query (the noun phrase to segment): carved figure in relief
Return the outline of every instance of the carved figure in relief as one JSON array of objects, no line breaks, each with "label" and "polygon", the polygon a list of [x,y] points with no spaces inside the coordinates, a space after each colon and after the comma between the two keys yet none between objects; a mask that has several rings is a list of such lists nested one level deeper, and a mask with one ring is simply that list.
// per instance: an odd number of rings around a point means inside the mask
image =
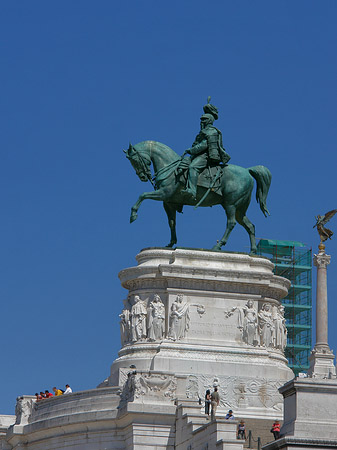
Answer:
[{"label": "carved figure in relief", "polygon": [[281,305],[277,308],[276,316],[275,314],[274,321],[274,346],[279,349],[284,350],[285,347],[287,342],[287,329],[285,324],[284,311],[284,307],[285,306]]},{"label": "carved figure in relief", "polygon": [[138,295],[135,295],[134,300],[135,302],[131,309],[131,329],[132,341],[137,341],[141,339],[146,338],[146,325],[147,309],[145,304]]},{"label": "carved figure in relief", "polygon": [[168,337],[174,340],[178,340],[185,337],[187,332],[189,329],[189,323],[190,319],[189,312],[189,305],[187,302],[183,303],[183,294],[178,294],[176,298],[171,307],[171,310],[169,322],[169,328]]},{"label": "carved figure in relief", "polygon": [[239,381],[238,383],[233,385],[233,392],[235,396],[236,405],[244,408],[248,406],[247,396],[246,387],[245,383],[243,381]]},{"label": "carved figure in relief", "polygon": [[238,311],[238,327],[242,333],[242,338],[244,342],[250,345],[258,345],[258,315],[257,311],[254,307],[254,304],[252,300],[249,300],[244,307],[234,307],[229,311],[224,314],[228,318],[236,311]]},{"label": "carved figure in relief", "polygon": [[186,388],[186,397],[188,398],[192,398],[196,399],[199,398],[199,393],[198,378],[195,376],[191,376],[193,375],[189,376]]},{"label": "carved figure in relief", "polygon": [[19,396],[21,397],[17,397],[17,403],[16,401],[15,411],[16,419],[15,424],[26,424],[29,422],[29,418],[32,412],[32,408],[33,404],[31,399],[28,399],[23,396]]},{"label": "carved figure in relief", "polygon": [[123,386],[123,389],[121,393],[121,398],[122,402],[131,401],[133,400],[139,388],[136,377],[137,373],[136,370],[132,370],[127,373],[127,376]]},{"label": "carved figure in relief", "polygon": [[269,347],[273,347],[274,333],[274,326],[271,308],[269,304],[265,303],[258,314],[259,321],[260,343],[262,346]]},{"label": "carved figure in relief", "polygon": [[150,303],[148,311],[148,338],[153,341],[162,339],[164,335],[165,325],[165,307],[159,295],[155,294],[152,302]]},{"label": "carved figure in relief", "polygon": [[239,310],[239,314],[238,318],[239,322],[239,327],[242,331],[243,341],[250,345],[257,345],[258,341],[258,322],[257,311],[254,307],[252,300],[249,300],[245,306]]},{"label": "carved figure in relief", "polygon": [[122,313],[119,315],[120,319],[120,323],[121,341],[121,345],[123,346],[129,342],[130,342],[131,338],[131,329],[130,314],[130,310],[128,309],[123,309]]}]

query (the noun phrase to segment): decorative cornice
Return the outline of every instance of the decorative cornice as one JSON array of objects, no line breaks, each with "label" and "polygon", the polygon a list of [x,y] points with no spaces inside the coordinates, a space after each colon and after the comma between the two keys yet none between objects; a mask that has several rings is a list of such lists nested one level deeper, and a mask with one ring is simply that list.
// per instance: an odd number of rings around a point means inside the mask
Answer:
[{"label": "decorative cornice", "polygon": [[118,353],[120,359],[135,358],[142,358],[146,357],[151,358],[155,355],[159,356],[175,358],[192,359],[198,360],[203,359],[218,361],[226,361],[226,360],[256,364],[263,364],[263,361],[273,360],[278,362],[282,366],[287,365],[287,360],[280,350],[269,350],[264,347],[250,348],[213,347],[214,345],[208,345],[203,344],[203,346],[180,342],[173,342],[168,339],[160,343],[142,342],[124,346]]},{"label": "decorative cornice", "polygon": [[291,380],[279,388],[280,393],[285,397],[291,396],[297,392],[307,391],[322,392],[328,392],[332,391],[335,392],[337,387],[337,379],[310,378],[296,378]]},{"label": "decorative cornice", "polygon": [[124,269],[119,274],[122,286],[131,291],[149,288],[159,289],[174,288],[237,293],[261,295],[279,300],[285,296],[290,286],[289,280],[273,274],[272,270],[274,266],[269,260],[261,257],[253,257],[246,254],[216,252],[197,250],[169,250],[155,248],[143,250],[137,257],[138,266]]},{"label": "decorative cornice", "polygon": [[149,289],[147,288],[158,289],[165,289],[170,288],[196,290],[215,291],[219,292],[236,293],[255,295],[261,295],[265,297],[270,297],[279,300],[287,295],[289,284],[288,280],[278,277],[273,277],[265,278],[247,275],[245,278],[241,273],[241,278],[235,278],[233,273],[226,279],[220,279],[216,277],[207,280],[194,278],[189,278],[185,276],[177,277],[166,273],[156,278],[154,276],[148,277],[138,273],[139,277],[138,279],[134,273],[135,278],[123,279],[122,286],[130,291]]},{"label": "decorative cornice", "polygon": [[187,249],[178,248],[173,250],[165,248],[152,247],[143,249],[141,251],[136,257],[137,262],[140,265],[154,259],[166,259],[171,265],[182,259],[204,262],[223,263],[231,263],[244,262],[252,267],[257,266],[263,266],[268,270],[272,270],[274,266],[270,260],[264,257],[258,256],[253,256],[245,253],[217,251],[198,249]]}]

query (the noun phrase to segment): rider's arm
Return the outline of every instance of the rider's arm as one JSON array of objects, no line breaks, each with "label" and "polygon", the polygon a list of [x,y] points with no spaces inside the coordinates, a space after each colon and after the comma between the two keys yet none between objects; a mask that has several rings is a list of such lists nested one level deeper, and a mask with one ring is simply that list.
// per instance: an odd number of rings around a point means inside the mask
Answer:
[{"label": "rider's arm", "polygon": [[188,153],[192,155],[197,155],[203,153],[207,150],[208,146],[207,140],[206,139],[195,145],[186,151]]}]

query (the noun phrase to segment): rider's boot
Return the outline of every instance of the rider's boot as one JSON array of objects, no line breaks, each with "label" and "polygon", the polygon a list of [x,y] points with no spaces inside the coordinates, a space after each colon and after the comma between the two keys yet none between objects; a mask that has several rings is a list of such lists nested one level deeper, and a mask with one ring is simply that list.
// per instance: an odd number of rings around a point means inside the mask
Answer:
[{"label": "rider's boot", "polygon": [[186,187],[186,189],[182,190],[181,193],[186,194],[187,194],[195,199],[196,199],[196,195],[198,178],[199,174],[197,170],[193,168],[189,169],[188,179]]}]

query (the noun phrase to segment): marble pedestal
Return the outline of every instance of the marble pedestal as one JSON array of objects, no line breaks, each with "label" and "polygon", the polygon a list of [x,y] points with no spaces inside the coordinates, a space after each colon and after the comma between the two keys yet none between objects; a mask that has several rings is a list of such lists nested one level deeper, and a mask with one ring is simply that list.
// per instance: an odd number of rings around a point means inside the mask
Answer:
[{"label": "marble pedestal", "polygon": [[337,449],[337,418],[336,413],[337,391],[337,379],[331,379],[303,378],[297,378],[285,384],[280,390],[284,397],[284,423],[281,429],[281,438],[263,447],[264,450],[276,450],[280,449],[287,450],[310,450]]},{"label": "marble pedestal", "polygon": [[309,436],[316,439],[334,440],[337,444],[337,417],[336,413],[337,397],[337,379],[332,379],[297,378],[285,384],[280,390],[284,397],[284,423],[280,434],[292,436],[302,439],[308,439]]},{"label": "marble pedestal", "polygon": [[[156,371],[173,373],[179,377],[183,395],[187,398],[203,398],[206,390],[218,384],[221,399],[219,411],[225,412],[231,407],[239,417],[282,418],[282,398],[277,389],[294,376],[288,367],[279,336],[280,320],[279,309],[280,301],[287,293],[289,281],[273,274],[273,264],[267,259],[243,254],[184,249],[149,248],[141,251],[136,257],[138,265],[121,271],[119,275],[122,284],[128,291],[128,297],[124,302],[123,320],[126,314],[130,322],[122,324],[122,346],[118,357],[112,365],[108,385],[124,385],[130,366],[135,366],[137,372],[147,372]],[[151,303],[156,295],[160,297],[165,317],[162,336],[158,339],[150,339],[149,323]],[[132,311],[137,295],[141,300],[147,328],[136,335],[132,321]],[[174,312],[179,304],[179,295],[182,314],[181,323],[176,326]]]}]

